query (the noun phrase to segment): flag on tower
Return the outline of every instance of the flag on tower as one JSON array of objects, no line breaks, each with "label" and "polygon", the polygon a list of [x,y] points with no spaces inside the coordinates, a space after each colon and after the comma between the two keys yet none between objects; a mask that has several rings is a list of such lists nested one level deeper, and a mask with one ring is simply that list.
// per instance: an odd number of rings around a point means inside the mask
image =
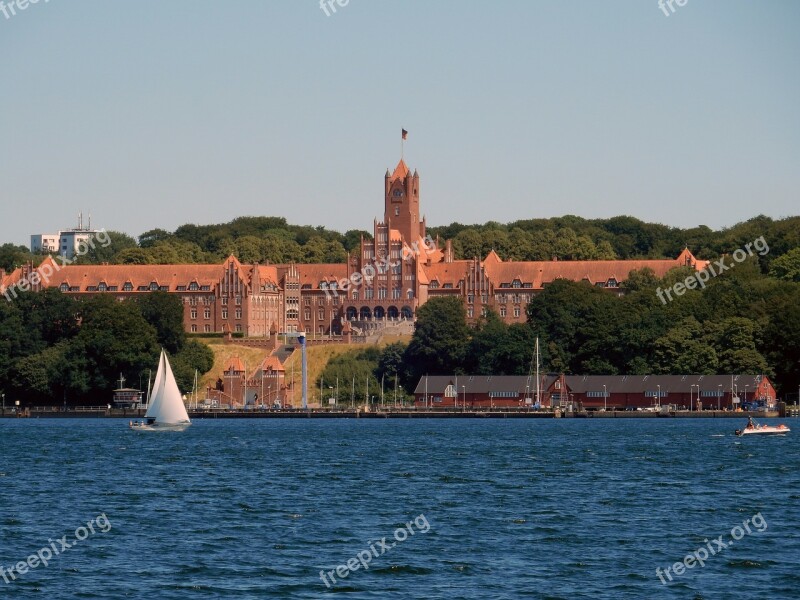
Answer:
[{"label": "flag on tower", "polygon": [[404,129],[402,129],[402,140],[406,140],[407,139],[408,131]]}]

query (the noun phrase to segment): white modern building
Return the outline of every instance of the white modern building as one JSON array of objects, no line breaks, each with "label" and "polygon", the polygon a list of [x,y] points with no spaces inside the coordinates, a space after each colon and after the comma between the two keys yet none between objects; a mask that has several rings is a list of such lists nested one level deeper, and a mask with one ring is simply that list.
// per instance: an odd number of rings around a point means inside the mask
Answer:
[{"label": "white modern building", "polygon": [[30,248],[32,253],[39,253],[44,252],[51,253],[55,253],[70,259],[74,258],[80,247],[84,245],[93,237],[101,231],[91,229],[91,215],[89,218],[87,227],[83,227],[83,215],[81,212],[78,217],[78,227],[59,231],[57,234],[39,234],[31,235],[31,243]]},{"label": "white modern building", "polygon": [[60,245],[60,234],[37,234],[31,236],[30,248],[32,253],[58,253]]}]

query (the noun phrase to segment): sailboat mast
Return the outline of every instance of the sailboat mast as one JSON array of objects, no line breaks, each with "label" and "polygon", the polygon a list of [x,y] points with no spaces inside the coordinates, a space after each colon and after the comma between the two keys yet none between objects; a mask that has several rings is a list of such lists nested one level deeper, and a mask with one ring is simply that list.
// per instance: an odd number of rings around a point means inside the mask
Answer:
[{"label": "sailboat mast", "polygon": [[151,390],[151,386],[152,370],[149,370],[148,381],[148,386],[147,393],[146,404],[149,408]]},{"label": "sailboat mast", "polygon": [[539,367],[540,363],[539,348],[539,339],[537,336],[535,345],[536,363],[536,403],[538,407],[540,404],[540,384]]}]

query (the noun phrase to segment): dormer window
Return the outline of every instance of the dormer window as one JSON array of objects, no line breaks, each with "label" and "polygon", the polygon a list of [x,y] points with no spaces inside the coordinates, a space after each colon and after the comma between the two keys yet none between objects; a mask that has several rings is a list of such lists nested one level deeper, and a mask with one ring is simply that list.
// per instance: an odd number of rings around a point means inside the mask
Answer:
[{"label": "dormer window", "polygon": [[97,290],[101,292],[103,292],[107,291],[107,287],[106,283],[102,282],[97,286]]},{"label": "dormer window", "polygon": [[192,291],[197,291],[199,288],[199,286],[197,282],[192,282],[189,286],[189,290]]},{"label": "dormer window", "polygon": [[123,291],[128,292],[134,291],[133,290],[133,286],[131,282],[126,282],[123,286]]},{"label": "dormer window", "polygon": [[66,283],[62,283],[59,288],[61,292],[65,292],[69,291],[69,285]]},{"label": "dormer window", "polygon": [[150,287],[150,291],[158,291],[159,287],[158,283],[156,282],[151,282]]}]

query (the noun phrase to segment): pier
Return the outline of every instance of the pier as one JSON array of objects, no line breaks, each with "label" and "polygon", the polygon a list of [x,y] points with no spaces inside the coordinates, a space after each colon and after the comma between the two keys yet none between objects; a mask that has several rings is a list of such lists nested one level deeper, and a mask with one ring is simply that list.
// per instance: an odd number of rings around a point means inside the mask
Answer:
[{"label": "pier", "polygon": [[[745,419],[750,416],[757,418],[775,418],[780,416],[778,412],[743,412],[708,410],[704,411],[583,411],[537,410],[525,408],[481,409],[462,410],[458,409],[440,409],[386,408],[378,409],[312,409],[252,410],[205,409],[188,411],[192,420],[211,419],[423,419],[431,418],[466,419],[551,419],[555,418],[578,419],[649,419],[664,418]],[[0,412],[0,419],[35,418],[99,418],[142,419],[146,410],[135,409],[109,408],[102,407],[30,407],[16,411],[8,408]]]}]

